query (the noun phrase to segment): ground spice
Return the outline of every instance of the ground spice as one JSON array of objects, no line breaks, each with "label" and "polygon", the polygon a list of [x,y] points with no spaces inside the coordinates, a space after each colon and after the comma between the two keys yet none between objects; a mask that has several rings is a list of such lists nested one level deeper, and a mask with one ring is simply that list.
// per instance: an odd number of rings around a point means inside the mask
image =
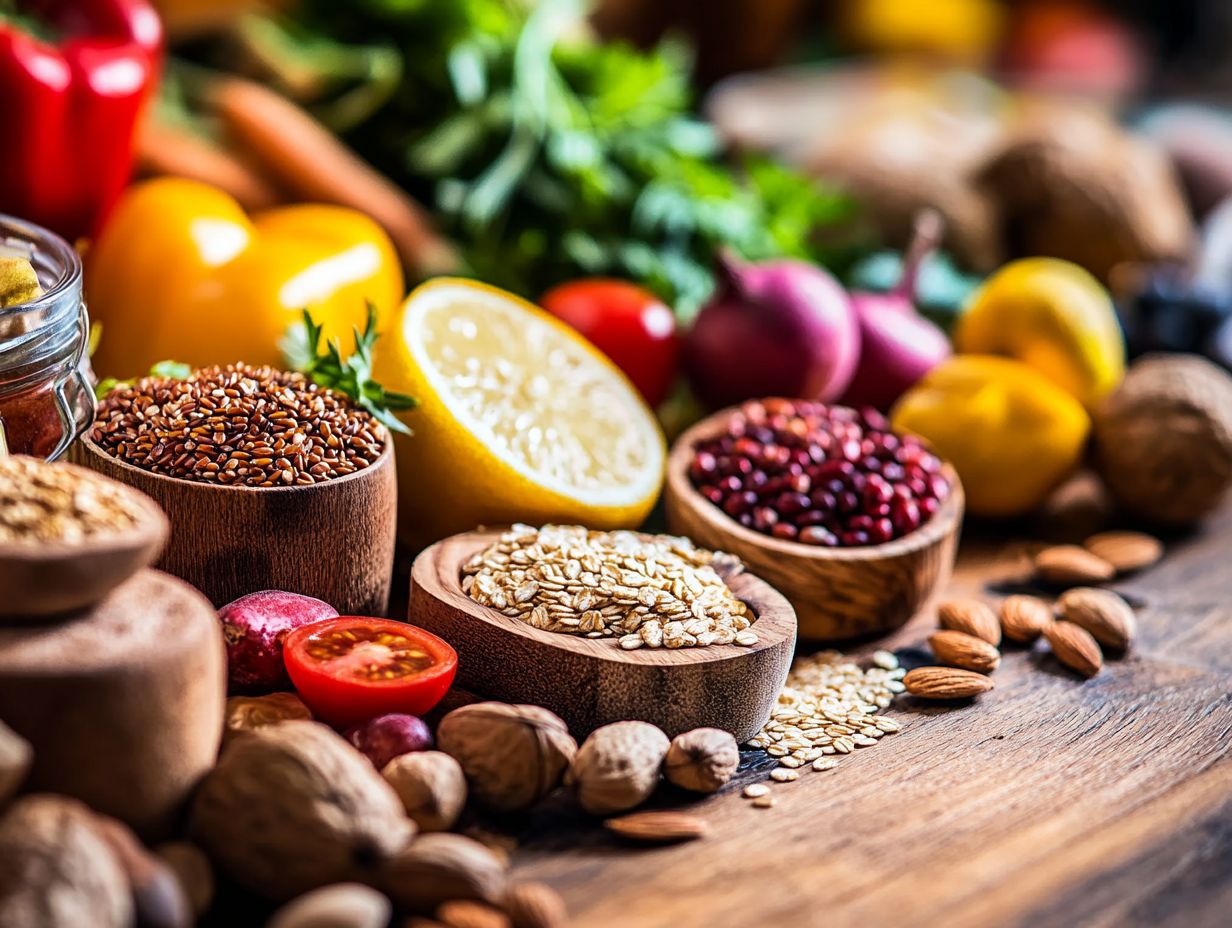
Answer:
[{"label": "ground spice", "polygon": [[0,456],[0,542],[11,543],[79,542],[89,537],[128,530],[136,524],[122,486],[102,476],[77,467],[48,463],[32,457]]},{"label": "ground spice", "polygon": [[319,387],[300,374],[239,364],[198,369],[185,379],[149,377],[116,388],[101,401],[92,434],[94,442],[123,461],[155,473],[199,482],[256,487],[312,485],[354,473],[376,462],[389,440],[386,428],[340,393]]}]

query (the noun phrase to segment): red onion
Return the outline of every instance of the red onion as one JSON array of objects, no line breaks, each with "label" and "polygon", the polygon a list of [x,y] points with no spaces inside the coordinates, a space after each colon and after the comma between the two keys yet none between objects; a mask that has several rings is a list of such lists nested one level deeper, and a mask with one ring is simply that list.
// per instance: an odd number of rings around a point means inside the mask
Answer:
[{"label": "red onion", "polygon": [[886,294],[856,292],[849,295],[859,325],[861,346],[858,367],[842,400],[846,405],[871,406],[885,411],[905,392],[951,353],[949,338],[937,325],[917,313],[914,305],[918,272],[923,260],[935,249],[943,230],[941,218],[935,211],[925,211],[917,222],[914,240],[904,259],[902,275],[896,289]]},{"label": "red onion", "polygon": [[757,397],[780,396],[827,400],[835,398],[847,388],[859,358],[859,331],[848,296],[839,283],[824,270],[802,261],[780,260],[757,264],[742,263],[729,256],[719,256],[716,293],[698,315],[686,339],[684,357],[687,374],[700,400],[714,408]]}]

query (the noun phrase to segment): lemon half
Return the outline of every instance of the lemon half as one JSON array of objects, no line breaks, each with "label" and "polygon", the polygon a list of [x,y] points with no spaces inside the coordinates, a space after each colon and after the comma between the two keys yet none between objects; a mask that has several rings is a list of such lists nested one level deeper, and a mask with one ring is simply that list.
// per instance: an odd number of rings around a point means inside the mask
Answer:
[{"label": "lemon half", "polygon": [[375,355],[376,378],[388,388],[416,396],[422,405],[401,416],[415,434],[396,436],[400,530],[407,542],[422,545],[460,531],[513,522],[571,522],[604,529],[638,526],[653,506],[661,486],[667,449],[656,419],[624,375],[578,333],[535,306],[496,288],[465,279],[437,278],[414,290],[387,326]]}]

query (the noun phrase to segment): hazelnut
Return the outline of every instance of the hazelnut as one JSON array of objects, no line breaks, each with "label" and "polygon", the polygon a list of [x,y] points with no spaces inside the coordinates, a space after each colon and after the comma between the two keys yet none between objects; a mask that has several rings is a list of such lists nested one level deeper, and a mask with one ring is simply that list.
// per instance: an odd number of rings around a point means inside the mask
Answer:
[{"label": "hazelnut", "polygon": [[565,770],[574,757],[577,747],[565,724],[558,716],[538,706],[484,702],[461,707],[447,714],[438,726],[437,741],[439,749],[457,760],[465,773],[472,794],[481,802],[498,811],[515,811],[529,807],[557,787]]},{"label": "hazelnut", "polygon": [[598,728],[583,743],[568,771],[566,782],[576,789],[578,801],[584,810],[593,815],[604,815],[633,808],[647,799],[657,786],[661,766],[669,748],[669,741],[665,734],[654,725],[639,721],[621,721]]},{"label": "hazelnut", "polygon": [[438,751],[427,751],[397,756],[383,768],[382,775],[399,796],[407,813],[422,832],[448,831],[457,821],[465,806],[467,795],[466,778],[461,766],[453,757]]},{"label": "hazelnut", "polygon": [[377,884],[393,901],[400,910],[419,913],[431,913],[442,903],[457,899],[476,900],[495,904],[503,897],[507,880],[507,864],[489,849],[473,839],[450,833],[435,833],[421,836],[384,864],[378,873]]},{"label": "hazelnut", "polygon": [[678,735],[671,743],[664,762],[664,773],[670,782],[685,789],[701,793],[714,793],[729,781],[739,765],[739,750],[734,736],[728,732],[712,728],[700,728]]},{"label": "hazelnut", "polygon": [[194,914],[199,917],[209,908],[213,901],[215,890],[215,883],[213,870],[208,858],[200,848],[190,842],[184,841],[176,841],[163,844],[155,848],[155,853],[168,865],[178,878],[189,900]]}]

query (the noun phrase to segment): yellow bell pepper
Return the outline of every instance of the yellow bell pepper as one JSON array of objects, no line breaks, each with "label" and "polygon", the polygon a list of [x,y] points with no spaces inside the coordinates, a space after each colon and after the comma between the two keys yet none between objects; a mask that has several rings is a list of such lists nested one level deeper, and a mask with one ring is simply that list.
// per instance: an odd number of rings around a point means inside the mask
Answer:
[{"label": "yellow bell pepper", "polygon": [[901,398],[891,414],[894,428],[923,436],[957,470],[965,491],[968,509],[979,515],[999,517],[1019,516],[1037,507],[1080,463],[1090,428],[1090,418],[1078,400],[1020,361],[992,356],[960,355],[943,362]]},{"label": "yellow bell pepper", "polygon": [[324,328],[324,335],[348,341],[352,326],[364,326],[367,300],[373,302],[381,319],[403,299],[404,283],[398,258],[386,234],[367,216],[344,207],[299,204],[248,216],[230,196],[206,184],[178,178],[162,178],[136,185],[125,194],[87,258],[86,297],[92,319],[102,324],[102,339],[92,362],[99,375],[124,378],[140,375],[159,360],[177,360],[196,366],[240,362],[281,365],[279,343],[306,307]]},{"label": "yellow bell pepper", "polygon": [[1008,355],[1022,361],[1074,396],[1090,411],[1116,387],[1124,377],[1125,349],[1123,335],[1109,294],[1095,278],[1074,263],[1052,258],[1028,258],[1011,262],[989,277],[973,296],[955,331],[955,346],[960,353]]}]

